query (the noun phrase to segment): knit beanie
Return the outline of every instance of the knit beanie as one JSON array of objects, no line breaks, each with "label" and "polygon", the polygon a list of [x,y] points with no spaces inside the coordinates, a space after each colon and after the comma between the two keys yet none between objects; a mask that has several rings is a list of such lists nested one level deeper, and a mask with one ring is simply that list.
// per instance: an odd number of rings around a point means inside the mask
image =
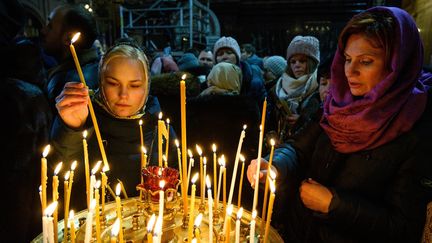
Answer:
[{"label": "knit beanie", "polygon": [[316,38],[312,36],[299,36],[301,35],[294,37],[287,49],[287,56],[286,60],[289,60],[293,55],[298,54],[303,54],[312,58],[319,63],[320,61],[319,40]]},{"label": "knit beanie", "polygon": [[179,70],[182,71],[187,70],[191,68],[199,66],[199,63],[197,58],[194,54],[190,53],[186,53],[181,56],[181,57],[177,62]]},{"label": "knit beanie", "polygon": [[277,77],[280,77],[284,72],[287,66],[287,61],[281,56],[272,56],[265,59],[264,64],[264,69],[266,69],[271,72]]},{"label": "knit beanie", "polygon": [[214,54],[214,60],[216,64],[216,59],[217,51],[222,48],[227,48],[232,49],[237,58],[237,62],[241,61],[240,60],[241,54],[240,47],[238,43],[235,39],[231,37],[226,37],[224,36],[219,39],[218,39],[214,45],[213,56]]}]

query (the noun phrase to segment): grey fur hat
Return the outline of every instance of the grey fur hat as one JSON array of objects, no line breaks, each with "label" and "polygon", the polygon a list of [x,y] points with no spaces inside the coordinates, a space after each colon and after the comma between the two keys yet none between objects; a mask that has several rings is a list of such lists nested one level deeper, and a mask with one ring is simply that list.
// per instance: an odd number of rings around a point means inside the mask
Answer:
[{"label": "grey fur hat", "polygon": [[299,36],[294,37],[287,49],[287,53],[286,60],[289,61],[289,60],[293,55],[298,54],[303,54],[312,58],[317,61],[318,64],[320,61],[319,40],[316,38],[312,36],[303,36],[297,35]]}]

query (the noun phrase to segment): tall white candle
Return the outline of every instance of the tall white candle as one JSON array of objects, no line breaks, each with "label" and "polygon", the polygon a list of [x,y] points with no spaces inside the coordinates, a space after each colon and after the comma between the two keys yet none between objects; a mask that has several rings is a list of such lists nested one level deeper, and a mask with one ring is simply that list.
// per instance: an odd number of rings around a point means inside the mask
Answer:
[{"label": "tall white candle", "polygon": [[257,212],[255,209],[252,213],[252,216],[250,224],[250,228],[249,243],[255,243],[255,230],[256,220]]},{"label": "tall white candle", "polygon": [[260,128],[259,139],[258,149],[257,164],[256,172],[255,177],[254,190],[253,205],[252,210],[256,210],[257,205],[258,201],[259,179],[260,169],[262,150],[263,137],[264,133],[265,125],[266,110],[267,102],[266,97],[263,104],[262,112],[261,114],[262,116]]},{"label": "tall white candle", "polygon": [[212,243],[213,241],[213,201],[211,187],[210,177],[207,174],[206,179],[207,190],[208,200],[209,220],[209,242]]},{"label": "tall white candle", "polygon": [[54,231],[52,213],[56,210],[58,203],[59,202],[55,201],[52,203],[45,209],[43,219],[42,217],[43,225],[43,242],[46,243],[54,243]]},{"label": "tall white candle", "polygon": [[94,167],[93,168],[91,172],[90,182],[90,186],[89,190],[90,200],[94,199],[94,187],[96,183],[96,179],[95,174],[97,173],[102,162],[103,161],[98,161]]},{"label": "tall white candle", "polygon": [[96,200],[94,199],[93,198],[90,204],[90,208],[87,215],[86,222],[85,233],[85,237],[84,242],[86,243],[90,243],[92,238],[92,231],[93,217],[94,211],[96,204]]},{"label": "tall white candle", "polygon": [[195,186],[196,181],[198,178],[198,173],[196,173],[193,177],[191,181],[192,182],[191,197],[190,209],[188,227],[188,242],[192,240],[193,227],[194,219],[195,202],[196,184]]},{"label": "tall white candle", "polygon": [[120,222],[120,223],[119,242],[122,243],[123,241],[123,235],[122,224],[123,226],[122,219],[121,201],[120,198],[121,189],[121,185],[119,182],[116,187],[116,200],[115,198],[116,204],[116,208],[117,218],[119,218]]},{"label": "tall white candle", "polygon": [[241,221],[243,210],[242,206],[238,211],[237,214],[236,222],[235,233],[235,243],[240,243],[240,229]]},{"label": "tall white candle", "polygon": [[241,150],[243,141],[245,136],[245,130],[247,127],[248,126],[244,125],[239,140],[237,151],[235,159],[234,167],[232,176],[230,190],[228,200],[228,205],[231,205],[233,196],[236,178],[238,165]]},{"label": "tall white candle", "polygon": [[155,214],[152,214],[152,215],[148,221],[147,226],[147,241],[148,243],[152,243],[153,241],[153,235],[152,233],[153,229],[156,219],[156,218]]},{"label": "tall white candle", "polygon": [[163,219],[160,217],[158,217],[156,221],[155,227],[154,229],[153,242],[156,243],[161,243],[162,235],[163,234],[162,229],[162,225]]},{"label": "tall white candle", "polygon": [[216,144],[214,144],[212,145],[213,157],[213,183],[214,189],[213,187],[214,193],[213,198],[216,198],[217,188],[217,161],[216,148],[217,150]]},{"label": "tall white candle", "polygon": [[220,169],[219,172],[219,176],[217,196],[215,204],[216,206],[216,210],[218,210],[218,206],[221,192],[221,186],[223,173],[225,169],[225,162],[224,157],[221,157],[219,160]]},{"label": "tall white candle", "polygon": [[[190,179],[192,167],[194,167],[194,161],[192,152],[189,148],[187,151],[188,151],[189,158],[189,162],[187,174],[187,180],[189,183]],[[189,184],[188,182],[186,185],[186,193],[188,192]]]}]

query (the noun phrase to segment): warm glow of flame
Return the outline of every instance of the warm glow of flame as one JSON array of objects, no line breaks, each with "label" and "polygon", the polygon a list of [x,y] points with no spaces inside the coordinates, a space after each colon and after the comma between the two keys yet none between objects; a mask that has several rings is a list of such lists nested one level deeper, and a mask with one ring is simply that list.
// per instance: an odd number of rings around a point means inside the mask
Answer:
[{"label": "warm glow of flame", "polygon": [[272,139],[270,141],[271,146],[275,146],[275,141],[276,140]]},{"label": "warm glow of flame", "polygon": [[67,226],[68,225],[69,228],[71,223],[74,224],[74,216],[75,218],[74,210],[70,210],[69,215],[68,222]]},{"label": "warm glow of flame", "polygon": [[229,216],[231,216],[233,211],[233,205],[232,204],[228,206],[226,214]]},{"label": "warm glow of flame", "polygon": [[243,207],[241,207],[237,212],[237,218],[239,221],[242,217],[243,211]]},{"label": "warm glow of flame", "polygon": [[117,218],[114,223],[111,230],[111,236],[116,237],[118,235],[120,228],[120,220],[121,219]]},{"label": "warm glow of flame", "polygon": [[39,188],[39,192],[43,191],[42,190],[42,185],[40,185]]},{"label": "warm glow of flame", "polygon": [[83,137],[85,140],[88,134],[87,130],[84,130],[83,133]]},{"label": "warm glow of flame", "polygon": [[207,175],[206,178],[206,184],[208,189],[212,188],[211,187],[211,181],[209,175]]},{"label": "warm glow of flame", "polygon": [[206,165],[207,163],[207,158],[205,157],[203,157],[203,164]]},{"label": "warm glow of flame", "polygon": [[217,145],[213,143],[212,146],[212,150],[215,154],[217,147],[215,146]]},{"label": "warm glow of flame", "polygon": [[121,190],[121,183],[119,183],[121,182],[117,183],[116,190],[116,196],[120,196]]},{"label": "warm glow of flame", "polygon": [[101,181],[99,180],[98,179],[94,186],[96,188],[94,189],[99,189],[101,185]]},{"label": "warm glow of flame", "polygon": [[162,175],[163,168],[159,168],[158,171],[158,176],[161,177]]},{"label": "warm glow of flame", "polygon": [[159,183],[159,187],[162,189],[163,189],[166,183],[165,180],[161,180]]},{"label": "warm glow of flame", "polygon": [[202,154],[202,150],[200,146],[196,144],[196,149],[199,156],[203,155]]},{"label": "warm glow of flame", "polygon": [[141,149],[144,154],[147,154],[147,149],[143,146],[142,145]]},{"label": "warm glow of flame", "polygon": [[193,156],[193,154],[191,150],[190,149],[186,150],[188,151],[188,155],[191,159]]},{"label": "warm glow of flame", "polygon": [[241,161],[244,163],[246,159],[245,158],[241,153],[239,156]]},{"label": "warm glow of flame", "polygon": [[192,184],[196,184],[195,183],[197,180],[199,176],[199,174],[197,173],[195,173],[191,180]]},{"label": "warm glow of flame", "polygon": [[44,150],[42,155],[45,159],[48,154],[50,150],[50,145],[48,144],[44,149]]},{"label": "warm glow of flame", "polygon": [[140,119],[139,121],[139,125],[142,126],[143,124],[143,120]]},{"label": "warm glow of flame", "polygon": [[195,238],[193,238],[191,242],[192,243],[197,243],[197,239]]},{"label": "warm glow of flame", "polygon": [[72,37],[71,42],[71,44],[75,43],[79,38],[81,34],[82,33],[78,32]]},{"label": "warm glow of flame", "polygon": [[92,175],[96,174],[99,169],[102,162],[101,159],[100,162],[99,160],[93,168],[91,172],[92,172]]},{"label": "warm glow of flame", "polygon": [[56,167],[54,171],[54,174],[55,176],[58,175],[58,174],[60,171],[62,167],[63,162],[59,162]]},{"label": "warm glow of flame", "polygon": [[163,113],[161,111],[158,116],[159,120],[161,120],[163,116]]},{"label": "warm glow of flame", "polygon": [[222,154],[220,158],[218,160],[220,166],[225,167],[226,163],[224,155]]},{"label": "warm glow of flame", "polygon": [[156,219],[156,215],[154,214],[153,213],[149,220],[147,226],[147,232],[151,232],[155,223]]},{"label": "warm glow of flame", "polygon": [[270,183],[270,187],[271,193],[275,193],[276,187],[274,181]]},{"label": "warm glow of flame", "polygon": [[77,165],[77,161],[76,160],[74,161],[73,162],[71,166],[71,170],[74,171],[75,170]]},{"label": "warm glow of flame", "polygon": [[166,122],[169,126],[170,121],[169,117],[168,119],[167,117]]},{"label": "warm glow of flame", "polygon": [[175,144],[178,149],[180,145],[178,139],[175,139]]},{"label": "warm glow of flame", "polygon": [[70,175],[70,171],[67,171],[64,177],[64,180],[67,181],[69,179]]},{"label": "warm glow of flame", "polygon": [[247,126],[245,123],[243,126],[243,130],[246,130]]},{"label": "warm glow of flame", "polygon": [[186,74],[183,74],[181,78],[183,80],[187,79],[186,78]]},{"label": "warm glow of flame", "polygon": [[93,211],[95,209],[96,205],[96,199],[92,199],[90,205],[90,211]]},{"label": "warm glow of flame", "polygon": [[255,219],[257,215],[257,211],[255,209],[252,213],[252,220],[256,220]]},{"label": "warm glow of flame", "polygon": [[200,226],[203,216],[203,214],[201,213],[195,218],[194,225],[194,226],[198,228]]},{"label": "warm glow of flame", "polygon": [[165,161],[166,163],[167,159],[165,154],[164,153],[162,156],[163,161]]},{"label": "warm glow of flame", "polygon": [[108,170],[110,169],[108,165],[108,164],[104,166],[102,170],[102,172],[110,171]]},{"label": "warm glow of flame", "polygon": [[276,172],[272,169],[270,168],[269,172],[270,174],[270,178],[273,180],[277,179],[276,178]]},{"label": "warm glow of flame", "polygon": [[56,202],[55,200],[54,202],[47,206],[47,207],[44,211],[44,215],[47,215],[45,216],[51,217],[51,216],[55,210],[58,204],[57,200]]}]

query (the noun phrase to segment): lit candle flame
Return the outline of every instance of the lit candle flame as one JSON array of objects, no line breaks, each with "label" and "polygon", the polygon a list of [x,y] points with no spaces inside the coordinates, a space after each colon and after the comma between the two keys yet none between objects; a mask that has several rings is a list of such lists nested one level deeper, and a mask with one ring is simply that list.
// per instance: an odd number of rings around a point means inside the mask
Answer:
[{"label": "lit candle flame", "polygon": [[74,210],[70,210],[68,220],[69,218],[67,225],[69,228],[72,222],[73,225],[74,222],[73,221],[75,216],[74,214]]},{"label": "lit candle flame", "polygon": [[77,165],[77,161],[76,160],[74,161],[73,162],[71,166],[71,170],[74,171],[75,170]]},{"label": "lit candle flame", "polygon": [[161,180],[159,183],[159,187],[162,189],[163,189],[166,183],[165,180]]},{"label": "lit candle flame", "polygon": [[50,150],[50,145],[48,144],[44,149],[43,154],[42,154],[45,159],[48,154]]},{"label": "lit candle flame", "polygon": [[273,181],[271,184],[270,182],[270,187],[271,193],[275,193],[276,187]]},{"label": "lit candle flame", "polygon": [[195,173],[191,180],[192,184],[196,184],[195,183],[197,180],[199,176],[199,174],[197,173]]},{"label": "lit candle flame", "polygon": [[87,130],[84,130],[83,133],[83,137],[85,140],[88,134]]},{"label": "lit candle flame", "polygon": [[141,118],[139,121],[139,125],[142,126],[143,124],[143,120]]},{"label": "lit candle flame", "polygon": [[216,150],[216,144],[213,143],[212,146],[212,150],[215,154]]},{"label": "lit candle flame", "polygon": [[195,238],[193,238],[191,242],[192,243],[197,243],[197,239]]},{"label": "lit candle flame", "polygon": [[202,150],[200,146],[198,145],[196,145],[196,149],[199,156],[203,155],[202,154]]},{"label": "lit candle flame", "polygon": [[193,154],[191,150],[189,148],[188,151],[188,155],[191,159],[193,156]]},{"label": "lit candle flame", "polygon": [[60,171],[62,167],[63,162],[59,162],[56,167],[54,171],[54,175],[57,176],[57,175]]},{"label": "lit candle flame", "polygon": [[75,43],[79,38],[81,34],[82,33],[78,32],[72,37],[71,42],[71,44]]},{"label": "lit candle flame", "polygon": [[238,211],[237,214],[237,219],[240,220],[242,218],[243,208],[242,206]]},{"label": "lit candle flame", "polygon": [[99,180],[98,179],[94,186],[95,189],[99,189],[101,185],[101,181]]},{"label": "lit candle flame", "polygon": [[203,217],[203,214],[201,213],[195,218],[194,225],[197,229],[200,225]]},{"label": "lit candle flame", "polygon": [[246,130],[247,126],[245,123],[243,126],[243,130]]},{"label": "lit candle flame", "polygon": [[272,139],[270,141],[271,146],[275,146],[275,141],[276,140]]},{"label": "lit candle flame", "polygon": [[147,154],[147,149],[143,146],[142,145],[141,149],[144,154]]},{"label": "lit candle flame", "polygon": [[269,172],[270,174],[270,178],[273,180],[277,179],[276,178],[276,172],[272,169],[270,168]]},{"label": "lit candle flame", "polygon": [[207,164],[207,160],[205,156],[203,159],[203,164],[206,165]]},{"label": "lit candle flame", "polygon": [[116,237],[118,235],[120,228],[120,220],[121,219],[117,218],[114,223],[111,230],[111,235],[112,237]]},{"label": "lit candle flame", "polygon": [[39,192],[43,191],[42,190],[42,185],[40,185],[39,188]]},{"label": "lit candle flame", "polygon": [[218,160],[219,164],[221,167],[225,167],[225,163],[226,164],[224,155],[222,154],[220,158]]},{"label": "lit candle flame", "polygon": [[166,122],[169,126],[170,121],[169,117],[168,119],[167,117]]},{"label": "lit candle flame", "polygon": [[186,79],[186,74],[183,74],[181,78],[183,81]]},{"label": "lit candle flame", "polygon": [[59,202],[55,201],[48,206],[47,207],[44,211],[44,215],[45,215],[49,217],[51,217],[51,216],[54,212],[58,204],[58,203]]},{"label": "lit candle flame", "polygon": [[109,171],[109,167],[108,164],[104,166],[102,170],[102,172],[106,173],[104,172]]},{"label": "lit candle flame", "polygon": [[163,116],[163,113],[161,111],[158,116],[159,120],[161,120]]},{"label": "lit candle flame", "polygon": [[121,185],[119,182],[116,187],[116,196],[120,196],[121,190]]},{"label": "lit candle flame", "polygon": [[245,158],[241,153],[239,156],[241,161],[244,163],[246,159]]},{"label": "lit candle flame", "polygon": [[232,204],[228,206],[227,211],[228,212],[226,212],[228,216],[231,216],[233,211],[233,205]]},{"label": "lit candle flame", "polygon": [[255,219],[257,215],[257,211],[255,209],[252,213],[252,220],[256,220]]},{"label": "lit candle flame", "polygon": [[67,181],[69,179],[70,175],[70,171],[67,171],[64,177],[65,181]]},{"label": "lit candle flame", "polygon": [[178,149],[180,145],[178,139],[175,139],[175,144]]},{"label": "lit candle flame", "polygon": [[95,175],[99,169],[102,162],[100,159],[93,168],[91,172],[92,172],[92,175]]},{"label": "lit candle flame", "polygon": [[148,222],[147,227],[147,232],[151,232],[155,223],[156,219],[156,215],[154,214],[152,214],[152,215]]},{"label": "lit candle flame", "polygon": [[207,175],[206,178],[206,184],[208,189],[211,189],[211,181],[209,175]]}]

